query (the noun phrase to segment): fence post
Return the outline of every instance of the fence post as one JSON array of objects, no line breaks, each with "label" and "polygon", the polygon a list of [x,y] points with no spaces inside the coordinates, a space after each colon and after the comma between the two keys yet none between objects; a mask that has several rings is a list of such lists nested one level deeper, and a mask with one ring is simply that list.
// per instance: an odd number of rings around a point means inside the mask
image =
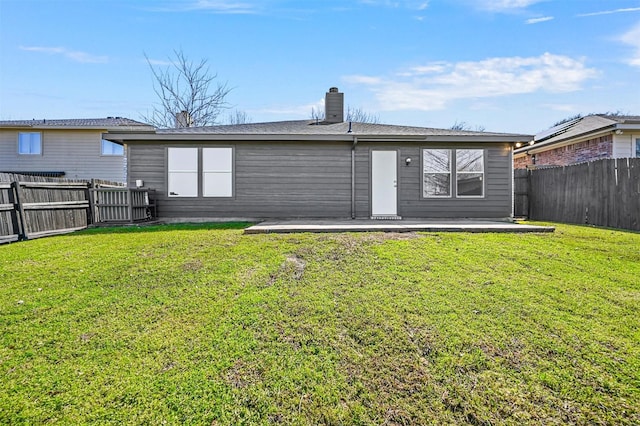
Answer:
[{"label": "fence post", "polygon": [[94,184],[94,180],[92,178],[91,181],[87,182],[87,188],[84,192],[85,194],[85,198],[89,205],[87,209],[86,210],[86,214],[87,226],[93,224],[93,207],[91,189],[92,189]]},{"label": "fence post", "polygon": [[16,222],[18,227],[17,232],[19,240],[24,240],[28,239],[28,224],[26,219],[26,215],[23,208],[23,197],[24,195],[19,181],[14,180],[11,184],[13,190],[14,198],[14,202],[16,217]]},{"label": "fence post", "polygon": [[127,202],[128,206],[127,205],[128,217],[128,221],[132,222],[134,221],[133,214],[133,198],[132,193],[130,187],[126,189],[127,198]]}]

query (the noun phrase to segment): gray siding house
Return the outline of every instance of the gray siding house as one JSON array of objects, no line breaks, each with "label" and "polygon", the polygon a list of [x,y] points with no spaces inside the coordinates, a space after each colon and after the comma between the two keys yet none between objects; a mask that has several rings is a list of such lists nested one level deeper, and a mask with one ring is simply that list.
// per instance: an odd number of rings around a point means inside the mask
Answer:
[{"label": "gray siding house", "polygon": [[308,120],[157,130],[153,132],[109,132],[105,138],[128,146],[128,184],[156,189],[158,216],[166,221],[200,220],[288,218],[508,218],[512,216],[512,155],[514,143],[531,140],[531,135],[463,131],[351,122],[343,122],[342,94],[333,88],[327,93],[325,122]]},{"label": "gray siding house", "polygon": [[0,121],[0,172],[54,176],[76,179],[100,179],[118,182],[126,182],[126,151],[122,144],[104,140],[102,134],[109,131],[138,131],[153,131],[154,127],[126,118],[115,117],[100,119],[23,120]]}]

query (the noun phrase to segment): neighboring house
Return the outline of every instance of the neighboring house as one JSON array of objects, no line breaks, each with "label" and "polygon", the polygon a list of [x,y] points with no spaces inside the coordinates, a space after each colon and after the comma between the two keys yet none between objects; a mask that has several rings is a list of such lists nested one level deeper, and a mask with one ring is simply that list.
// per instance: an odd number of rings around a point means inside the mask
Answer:
[{"label": "neighboring house", "polygon": [[125,118],[115,117],[116,118],[94,119],[34,120],[0,121],[0,172],[4,172],[63,177],[73,179],[90,179],[94,178],[126,183],[126,158],[124,145],[115,142],[102,139],[103,133],[111,131],[125,132],[130,131],[154,131],[152,126]]},{"label": "neighboring house", "polygon": [[531,135],[478,132],[375,124],[343,122],[343,94],[332,88],[326,96],[325,122],[307,120],[158,130],[153,133],[108,133],[105,137],[128,147],[128,182],[130,186],[139,185],[155,189],[159,218],[166,220],[293,218],[507,218],[512,216],[512,154],[514,143],[531,140]]},{"label": "neighboring house", "polygon": [[518,169],[549,166],[562,166],[600,159],[640,157],[640,116],[630,116],[608,115],[603,114],[581,117],[559,125],[536,135],[532,141],[515,150],[514,155],[514,168]]}]

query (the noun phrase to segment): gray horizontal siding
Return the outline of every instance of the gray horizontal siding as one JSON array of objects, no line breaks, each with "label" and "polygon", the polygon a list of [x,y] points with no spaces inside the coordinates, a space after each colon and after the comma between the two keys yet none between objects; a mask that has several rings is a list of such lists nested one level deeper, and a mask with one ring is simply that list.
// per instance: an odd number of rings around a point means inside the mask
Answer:
[{"label": "gray horizontal siding", "polygon": [[130,147],[129,182],[134,183],[136,179],[143,179],[146,186],[156,189],[158,198],[158,215],[162,217],[249,217],[258,218],[281,217],[349,217],[351,206],[351,177],[350,148],[349,144],[337,144],[325,143],[318,145],[282,142],[267,145],[252,143],[233,144],[229,143],[207,144],[207,147],[234,146],[234,196],[230,198],[171,198],[167,196],[166,148],[170,146],[192,146],[181,144],[137,144]]},{"label": "gray horizontal siding", "polygon": [[[169,218],[246,217],[263,218],[286,217],[351,217],[351,145],[344,143],[314,143],[276,142],[268,144],[247,142],[237,143],[205,143],[201,144],[144,142],[129,146],[129,184],[133,185],[136,179],[143,179],[146,186],[157,190],[159,216]],[[359,143],[356,148],[355,166],[356,170],[355,204],[357,217],[370,217],[370,157],[372,149],[395,149],[398,153],[398,214],[404,217],[436,218],[457,217],[507,217],[511,215],[511,198],[510,149],[508,143],[456,145],[456,148],[485,148],[485,198],[468,198],[422,199],[421,148],[429,146],[424,143],[403,144]],[[167,192],[166,149],[170,146],[192,146],[199,147],[234,146],[234,196],[230,198],[168,198]],[[413,158],[408,167],[404,162],[407,157]],[[431,147],[452,147],[440,144]]]},{"label": "gray horizontal siding", "polygon": [[[484,218],[509,217],[512,211],[511,194],[511,169],[509,144],[457,144],[453,147],[458,149],[471,148],[483,148],[485,152],[485,196],[481,198],[422,198],[422,177],[421,148],[452,148],[452,145],[428,145],[424,143],[400,146],[389,144],[362,143],[357,145],[356,158],[356,217],[370,217],[370,162],[371,150],[396,150],[398,154],[398,214],[403,217],[429,218],[449,218],[480,217]],[[404,165],[407,157],[412,159],[410,166]]]}]

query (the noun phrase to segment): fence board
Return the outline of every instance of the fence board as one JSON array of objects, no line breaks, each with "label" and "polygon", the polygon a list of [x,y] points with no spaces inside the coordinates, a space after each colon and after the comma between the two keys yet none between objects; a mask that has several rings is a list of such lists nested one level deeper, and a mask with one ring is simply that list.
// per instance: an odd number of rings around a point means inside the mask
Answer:
[{"label": "fence board", "polygon": [[640,230],[640,158],[609,159],[569,166],[534,170],[529,172],[529,203],[530,219],[537,220],[586,224],[634,230]]},{"label": "fence board", "polygon": [[529,171],[526,169],[514,169],[514,217],[529,217]]}]

